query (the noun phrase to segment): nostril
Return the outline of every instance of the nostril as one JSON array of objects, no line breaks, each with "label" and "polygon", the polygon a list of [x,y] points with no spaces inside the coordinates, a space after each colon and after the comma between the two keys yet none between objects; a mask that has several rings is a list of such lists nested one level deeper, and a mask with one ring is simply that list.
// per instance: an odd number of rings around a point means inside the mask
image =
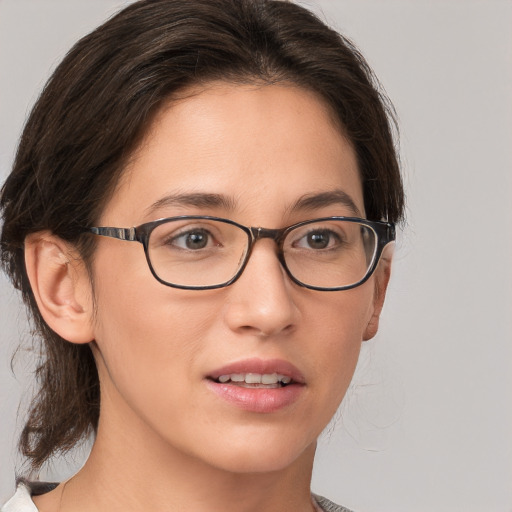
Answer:
[{"label": "nostril", "polygon": [[284,327],[276,329],[270,328],[259,328],[254,326],[248,325],[239,326],[238,331],[244,333],[262,338],[269,338],[277,334],[290,334],[294,329],[294,325],[289,324]]}]

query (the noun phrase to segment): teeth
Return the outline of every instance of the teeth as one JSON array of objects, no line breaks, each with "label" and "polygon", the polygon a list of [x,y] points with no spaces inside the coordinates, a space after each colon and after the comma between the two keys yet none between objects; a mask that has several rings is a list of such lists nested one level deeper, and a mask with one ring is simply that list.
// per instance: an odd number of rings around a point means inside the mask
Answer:
[{"label": "teeth", "polygon": [[291,377],[275,373],[269,374],[265,374],[248,373],[244,374],[234,374],[222,375],[217,379],[221,383],[226,383],[230,381],[238,383],[255,384],[274,385],[280,383],[284,384],[288,384],[292,381]]}]

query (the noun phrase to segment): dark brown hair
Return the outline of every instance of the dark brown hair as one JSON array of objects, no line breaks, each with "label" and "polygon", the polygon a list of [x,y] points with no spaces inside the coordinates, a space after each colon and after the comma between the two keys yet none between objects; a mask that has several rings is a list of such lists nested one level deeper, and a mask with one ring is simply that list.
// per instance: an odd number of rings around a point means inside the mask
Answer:
[{"label": "dark brown hair", "polygon": [[100,394],[97,371],[89,346],[66,342],[46,325],[37,308],[24,265],[24,240],[29,233],[48,230],[77,246],[86,262],[90,260],[93,249],[90,238],[82,234],[83,228],[94,225],[118,180],[125,164],[160,106],[179,91],[189,86],[219,80],[241,83],[273,83],[287,81],[316,92],[331,107],[355,149],[363,185],[365,208],[369,219],[397,221],[402,217],[404,197],[392,132],[392,112],[366,62],[350,42],[329,28],[310,12],[290,2],[267,0],[146,0],[133,3],[76,44],[58,67],[42,92],[25,126],[12,171],[1,191],[0,208],[3,218],[1,241],[1,263],[16,287],[21,291],[43,345],[42,357],[37,372],[39,391],[33,400],[20,442],[21,451],[30,459],[33,468],[38,468],[53,454],[66,451],[98,427]]}]

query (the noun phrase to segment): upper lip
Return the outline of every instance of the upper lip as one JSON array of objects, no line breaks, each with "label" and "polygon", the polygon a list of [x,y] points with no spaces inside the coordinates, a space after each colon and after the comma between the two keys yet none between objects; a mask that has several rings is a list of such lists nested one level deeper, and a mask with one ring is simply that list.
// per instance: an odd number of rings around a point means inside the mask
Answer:
[{"label": "upper lip", "polygon": [[287,361],[279,359],[266,359],[252,358],[233,362],[212,371],[207,374],[208,378],[216,380],[223,375],[252,373],[257,374],[272,374],[274,373],[290,377],[294,383],[305,384],[305,378],[295,365]]}]

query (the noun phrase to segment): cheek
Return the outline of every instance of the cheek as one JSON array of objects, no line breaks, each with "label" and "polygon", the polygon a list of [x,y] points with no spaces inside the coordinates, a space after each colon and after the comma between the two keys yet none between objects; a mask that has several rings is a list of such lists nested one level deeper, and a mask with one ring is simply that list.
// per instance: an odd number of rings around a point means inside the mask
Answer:
[{"label": "cheek", "polygon": [[[98,294],[98,309],[104,312],[98,319],[97,359],[102,391],[102,418],[121,432],[127,442],[136,442],[137,433],[143,432],[146,439],[154,439],[155,432],[173,445],[179,445],[182,439],[187,439],[186,430],[205,421],[197,409],[189,405],[199,400],[193,384],[198,381],[199,369],[198,362],[204,349],[202,341],[207,337],[208,321],[204,319],[198,321],[200,306],[191,307],[187,300],[181,301],[176,297],[172,300],[165,294],[147,293],[140,288],[134,300],[126,294],[120,294],[118,298]],[[107,299],[110,303],[109,308],[105,307]]]},{"label": "cheek", "polygon": [[[173,292],[163,288],[163,293],[139,288],[134,295],[131,290],[118,289],[116,294],[98,293],[97,300],[99,313],[96,322],[96,342],[105,360],[118,375],[131,381],[136,379],[142,385],[154,383],[157,376],[163,384],[174,376],[179,380],[179,375],[193,370],[193,363],[201,349],[201,341],[208,324],[207,319],[200,314],[199,307],[191,308],[186,302],[172,297]],[[211,314],[211,307],[207,312]]]},{"label": "cheek", "polygon": [[121,395],[125,402],[136,408],[145,404],[160,411],[162,404],[155,403],[165,390],[173,390],[173,396],[180,397],[180,388],[194,371],[194,366],[208,322],[208,317],[214,314],[211,305],[204,308],[185,293],[164,286],[156,281],[147,268],[143,253],[134,255],[130,260],[130,254],[122,254],[101,254],[95,267],[95,294],[97,314],[94,326],[100,375],[104,389],[110,388]]},{"label": "cheek", "polygon": [[312,298],[306,297],[300,307],[303,312],[303,318],[304,324],[309,326],[321,333],[324,339],[319,341],[326,355],[333,350],[343,352],[354,345],[358,345],[362,341],[364,332],[371,319],[374,309],[374,284],[372,278],[362,285],[353,289],[335,292],[316,292],[317,296]]},{"label": "cheek", "polygon": [[322,371],[325,375],[323,392],[329,396],[329,401],[335,405],[330,408],[335,410],[341,401],[351,381],[359,355],[364,333],[373,313],[373,285],[371,280],[360,287],[350,290],[321,294],[315,304],[315,309],[309,308],[307,316],[311,325],[316,325],[315,346],[316,351],[315,358],[318,370]]}]

